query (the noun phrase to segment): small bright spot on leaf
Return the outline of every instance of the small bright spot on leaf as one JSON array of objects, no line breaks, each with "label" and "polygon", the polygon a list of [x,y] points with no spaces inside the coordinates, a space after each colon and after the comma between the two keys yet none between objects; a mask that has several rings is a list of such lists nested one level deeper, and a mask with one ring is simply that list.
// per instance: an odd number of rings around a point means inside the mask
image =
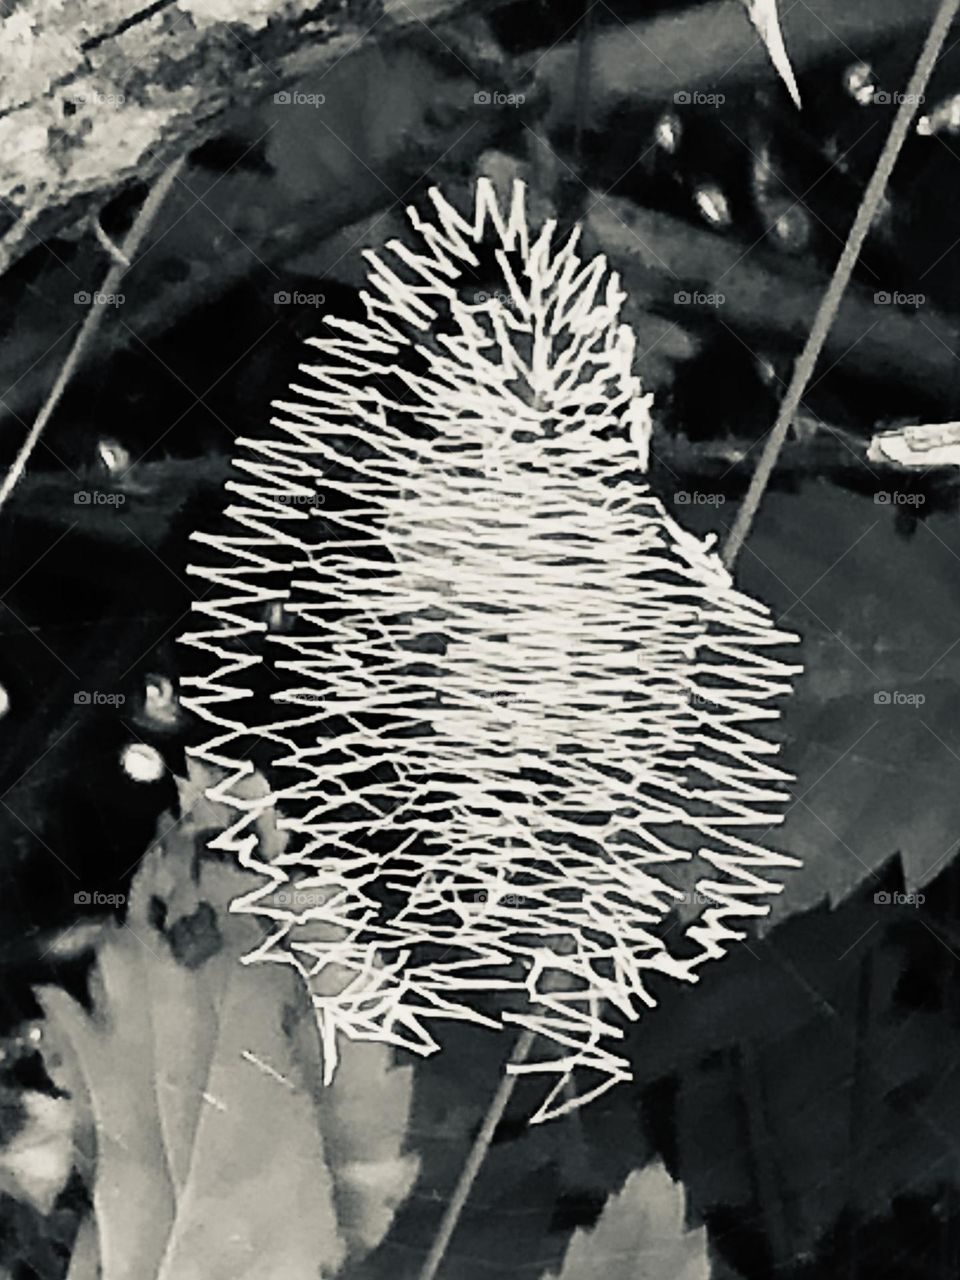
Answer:
[{"label": "small bright spot on leaf", "polygon": [[954,95],[942,101],[928,114],[922,116],[917,122],[916,131],[920,136],[933,136],[942,132],[953,134],[960,132],[960,95]]},{"label": "small bright spot on leaf", "polygon": [[753,185],[758,198],[764,197],[777,190],[781,184],[775,170],[773,158],[769,147],[765,144],[760,146],[752,162],[751,168]]},{"label": "small bright spot on leaf", "polygon": [[654,132],[654,139],[656,144],[660,149],[668,154],[673,155],[677,153],[682,136],[682,125],[676,114],[672,112],[666,112],[658,119]]},{"label": "small bright spot on leaf", "polygon": [[159,780],[163,776],[166,767],[160,752],[150,745],[141,743],[130,743],[124,749],[121,756],[121,763],[124,770],[132,780],[142,782],[151,782]]},{"label": "small bright spot on leaf", "polygon": [[728,200],[722,191],[716,186],[705,186],[697,189],[695,196],[695,203],[700,213],[707,222],[715,226],[729,226],[731,221],[731,215]]},{"label": "small bright spot on leaf", "polygon": [[146,677],[144,699],[144,716],[155,724],[171,727],[177,724],[180,714],[176,693],[172,681],[164,674],[151,674]]},{"label": "small bright spot on leaf", "polygon": [[783,212],[776,220],[773,227],[774,234],[781,247],[792,253],[800,252],[807,247],[810,241],[810,219],[800,207],[793,207]]},{"label": "small bright spot on leaf", "polygon": [[775,366],[769,359],[758,357],[756,363],[758,373],[764,383],[772,385],[775,381],[779,381]]},{"label": "small bright spot on leaf", "polygon": [[858,62],[848,67],[844,74],[844,86],[847,93],[861,106],[871,105],[876,89],[874,74],[872,68],[866,62]]},{"label": "small bright spot on leaf", "polygon": [[6,715],[10,707],[10,703],[9,696],[5,687],[0,683],[0,718]]},{"label": "small bright spot on leaf", "polygon": [[129,452],[115,440],[110,438],[104,438],[98,441],[97,447],[100,458],[107,471],[112,474],[118,474],[130,468],[131,461]]}]

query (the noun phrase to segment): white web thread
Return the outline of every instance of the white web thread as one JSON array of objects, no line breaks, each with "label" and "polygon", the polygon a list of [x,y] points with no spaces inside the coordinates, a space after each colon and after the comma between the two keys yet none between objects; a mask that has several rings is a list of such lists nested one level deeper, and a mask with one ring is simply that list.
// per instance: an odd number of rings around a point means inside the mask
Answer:
[{"label": "white web thread", "polygon": [[[554,252],[552,223],[530,244],[519,182],[505,219],[490,183],[479,180],[472,225],[433,190],[434,223],[407,211],[424,248],[390,242],[393,267],[371,252],[365,323],[326,318],[336,337],[309,340],[319,354],[290,400],[276,402],[270,440],[240,440],[248,482],[229,482],[239,536],[194,535],[215,552],[220,567],[190,568],[225,595],[194,607],[215,625],[183,639],[215,660],[187,703],[221,730],[198,754],[229,771],[215,795],[243,813],[214,846],[233,851],[261,882],[234,909],[259,913],[273,928],[251,959],[295,964],[311,988],[331,1077],[339,1034],[394,1043],[426,1055],[438,1047],[428,1026],[435,1017],[533,1028],[558,1056],[512,1068],[557,1075],[536,1120],[558,1115],[630,1076],[629,1062],[610,1045],[623,1035],[608,1011],[630,1020],[655,1001],[644,980],[651,971],[693,983],[700,964],[743,936],[729,921],[767,913],[771,873],[798,863],[751,841],[780,821],[787,777],[769,762],[778,747],[754,733],[797,672],[768,651],[797,637],[774,630],[768,611],[736,589],[711,546],[678,527],[636,474],[646,468],[650,406],[632,372],[633,334],[617,319],[624,294],[602,257],[585,265],[576,254],[577,233]],[[470,304],[457,291],[492,234],[503,294]],[[257,801],[236,793],[255,745],[269,743],[271,795]],[[260,851],[256,823],[275,804],[289,847],[269,858]],[[671,914],[691,881],[710,904],[681,930]],[[286,683],[269,701],[243,684],[265,660]],[[327,514],[290,505],[322,487]],[[572,1073],[596,1072],[577,1098],[565,1087]],[[292,907],[274,891],[292,882],[299,893]],[[264,635],[262,654],[246,648]]]}]

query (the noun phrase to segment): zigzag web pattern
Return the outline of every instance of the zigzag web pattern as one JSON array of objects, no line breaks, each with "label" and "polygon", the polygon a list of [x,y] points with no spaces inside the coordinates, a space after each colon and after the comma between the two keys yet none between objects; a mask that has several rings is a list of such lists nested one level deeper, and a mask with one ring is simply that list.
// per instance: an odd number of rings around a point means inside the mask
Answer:
[{"label": "zigzag web pattern", "polygon": [[[204,655],[188,703],[218,730],[198,754],[228,771],[214,794],[237,808],[238,822],[215,842],[257,874],[235,909],[257,913],[270,927],[253,960],[295,964],[311,989],[331,1076],[341,1033],[432,1053],[437,1018],[531,1027],[553,1051],[514,1069],[546,1073],[550,1089],[536,1119],[560,1114],[631,1074],[618,1045],[624,1023],[655,1003],[650,975],[695,982],[701,964],[744,935],[732,922],[766,913],[775,873],[797,862],[756,843],[780,818],[787,777],[771,763],[778,746],[758,734],[798,670],[773,652],[796,637],[775,630],[767,609],[736,590],[711,545],[678,527],[645,484],[650,405],[632,371],[634,337],[618,317],[624,294],[603,258],[581,261],[576,232],[557,249],[552,222],[531,238],[520,183],[504,212],[487,180],[478,181],[472,222],[433,190],[430,220],[409,209],[418,247],[391,241],[383,258],[370,251],[364,321],[329,319],[288,399],[275,402],[268,439],[241,441],[227,534],[196,534],[212,562],[192,569],[218,597],[194,607],[210,624],[182,638]],[[464,284],[493,263],[500,293],[473,295]],[[259,753],[272,792],[257,799],[244,784]],[[265,849],[264,819],[276,806],[283,846]],[[680,927],[675,908],[692,899],[703,905]]]}]

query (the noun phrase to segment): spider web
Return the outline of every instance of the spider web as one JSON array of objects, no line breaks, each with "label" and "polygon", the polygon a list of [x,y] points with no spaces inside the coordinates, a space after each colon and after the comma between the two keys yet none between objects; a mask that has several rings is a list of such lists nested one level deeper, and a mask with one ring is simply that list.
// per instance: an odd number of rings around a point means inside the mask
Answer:
[{"label": "spider web", "polygon": [[[188,704],[219,730],[197,754],[229,772],[214,794],[238,810],[238,822],[215,842],[256,873],[256,887],[234,906],[269,923],[265,944],[248,960],[295,964],[310,988],[332,1077],[340,1034],[433,1053],[435,1020],[463,1019],[498,1028],[508,1022],[533,1030],[553,1054],[510,1069],[556,1077],[536,1119],[560,1114],[631,1075],[618,1043],[624,1023],[655,1004],[651,974],[694,983],[701,964],[744,935],[733,922],[767,912],[776,872],[799,864],[757,842],[781,819],[787,776],[772,763],[778,745],[759,734],[797,670],[774,652],[797,637],[776,630],[766,608],[736,590],[711,545],[677,526],[644,483],[650,432],[649,401],[632,372],[634,336],[618,317],[624,294],[603,258],[581,261],[576,230],[558,250],[552,222],[531,239],[519,182],[505,211],[481,178],[471,222],[432,190],[433,221],[408,210],[419,244],[389,243],[389,261],[371,251],[363,322],[330,318],[288,399],[275,402],[269,438],[242,441],[226,516],[240,532],[195,534],[214,563],[191,568],[219,597],[193,606],[212,626],[182,638],[205,655]],[[266,850],[256,828],[268,806],[279,813],[283,844]],[[257,799],[242,783],[264,751],[271,794]],[[469,294],[491,253],[499,292]],[[699,906],[681,926],[677,907]]]}]

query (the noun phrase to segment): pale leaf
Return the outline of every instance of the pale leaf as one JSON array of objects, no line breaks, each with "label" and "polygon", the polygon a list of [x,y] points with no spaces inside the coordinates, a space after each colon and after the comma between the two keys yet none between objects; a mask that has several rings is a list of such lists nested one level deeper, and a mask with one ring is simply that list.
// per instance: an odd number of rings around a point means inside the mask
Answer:
[{"label": "pale leaf", "polygon": [[592,1229],[576,1231],[568,1247],[561,1271],[545,1276],[542,1280],[710,1280],[706,1229],[686,1230],[684,1223],[684,1194],[681,1186],[674,1182],[661,1164],[655,1162],[643,1170],[632,1172],[620,1193],[609,1199],[597,1223]]},{"label": "pale leaf", "polygon": [[[47,1034],[77,1058],[96,1126],[97,1158],[94,1204],[103,1280],[312,1280],[337,1273],[347,1250],[337,1228],[333,1189],[311,1091],[304,1082],[282,1024],[285,1010],[298,994],[292,971],[275,966],[243,966],[239,958],[258,937],[250,920],[218,912],[217,924],[223,936],[222,949],[191,969],[178,961],[147,911],[151,900],[172,876],[181,894],[190,876],[188,851],[182,845],[176,854],[152,851],[138,874],[125,927],[114,926],[104,937],[94,984],[93,1017],[58,988],[39,992],[47,1017]],[[196,902],[224,902],[236,892],[235,874],[208,864],[193,888]],[[230,885],[215,884],[225,874]]]},{"label": "pale leaf", "polygon": [[99,1280],[99,1250],[96,1226],[90,1217],[82,1222],[74,1245],[66,1280]]},{"label": "pale leaf", "polygon": [[34,1090],[23,1090],[18,1095],[25,1112],[24,1124],[0,1150],[0,1191],[30,1203],[43,1214],[50,1213],[57,1196],[67,1182],[73,1164],[73,1109],[67,1100],[48,1096]]},{"label": "pale leaf", "polygon": [[[339,1068],[331,1084],[323,1085],[318,1070],[314,1078],[323,1138],[334,1183],[340,1228],[352,1257],[362,1257],[378,1246],[387,1234],[397,1209],[413,1189],[421,1165],[418,1157],[404,1151],[412,1103],[414,1078],[413,1067],[393,1064],[394,1050],[379,1043],[346,1040],[339,1048]],[[301,1029],[313,1040],[319,1039],[312,1011]],[[319,1059],[311,1044],[307,1061],[317,1063]]]}]

